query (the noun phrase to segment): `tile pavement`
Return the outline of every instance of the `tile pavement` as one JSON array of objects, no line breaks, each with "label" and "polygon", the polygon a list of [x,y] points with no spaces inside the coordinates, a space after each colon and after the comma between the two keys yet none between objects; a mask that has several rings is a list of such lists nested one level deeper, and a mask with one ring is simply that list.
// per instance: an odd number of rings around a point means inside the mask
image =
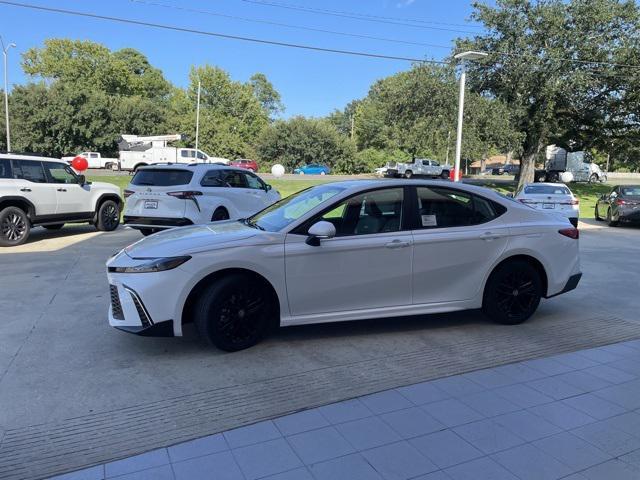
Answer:
[{"label": "tile pavement", "polygon": [[59,476],[54,480],[165,480],[411,480],[640,480],[640,340],[627,342],[477,371],[377,393],[296,413]]}]

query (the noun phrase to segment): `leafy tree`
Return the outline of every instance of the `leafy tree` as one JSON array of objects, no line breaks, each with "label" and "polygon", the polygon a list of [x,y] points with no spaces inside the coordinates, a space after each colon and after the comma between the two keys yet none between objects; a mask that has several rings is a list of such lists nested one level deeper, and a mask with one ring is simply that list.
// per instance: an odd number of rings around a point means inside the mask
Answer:
[{"label": "leafy tree", "polygon": [[249,83],[253,90],[254,95],[258,100],[269,117],[271,119],[283,112],[284,112],[285,108],[279,93],[263,73],[256,73],[250,78]]},{"label": "leafy tree", "polygon": [[458,50],[474,49],[492,53],[487,62],[474,62],[469,65],[469,78],[473,90],[501,99],[508,106],[518,130],[524,133],[519,144],[522,154],[520,184],[533,180],[535,161],[547,144],[553,143],[578,149],[611,143],[607,137],[627,134],[629,128],[637,129],[637,111],[630,116],[628,99],[636,88],[627,69],[612,66],[608,63],[635,64],[639,51],[639,23],[638,6],[633,1],[605,0],[497,0],[495,6],[474,2],[474,20],[484,23],[486,33],[458,41]]},{"label": "leafy tree", "polygon": [[262,161],[269,164],[279,163],[283,165],[288,172],[299,166],[314,163],[326,164],[338,172],[345,173],[358,173],[355,162],[355,146],[335,129],[329,122],[317,119],[311,119],[298,116],[285,121],[281,120],[277,121],[271,126],[264,130],[257,143],[257,153]]}]

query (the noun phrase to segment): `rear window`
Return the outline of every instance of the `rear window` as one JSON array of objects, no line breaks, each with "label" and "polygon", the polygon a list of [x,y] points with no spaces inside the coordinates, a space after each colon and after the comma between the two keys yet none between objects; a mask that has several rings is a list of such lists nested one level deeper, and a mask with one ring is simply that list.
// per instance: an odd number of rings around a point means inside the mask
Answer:
[{"label": "rear window", "polygon": [[525,187],[524,192],[526,194],[535,194],[558,195],[569,195],[571,194],[570,190],[566,187],[561,186],[541,185],[531,185]]},{"label": "rear window", "polygon": [[131,182],[132,185],[143,186],[172,186],[189,184],[193,175],[193,171],[173,169],[146,169],[138,170]]},{"label": "rear window", "polygon": [[632,187],[622,187],[621,190],[622,194],[626,196],[640,196],[640,186],[634,186]]}]

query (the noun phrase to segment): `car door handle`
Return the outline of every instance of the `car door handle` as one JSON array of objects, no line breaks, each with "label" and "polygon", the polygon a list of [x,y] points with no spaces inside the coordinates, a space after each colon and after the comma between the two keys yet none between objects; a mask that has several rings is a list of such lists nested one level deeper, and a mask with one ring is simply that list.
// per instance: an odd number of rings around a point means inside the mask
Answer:
[{"label": "car door handle", "polygon": [[32,189],[25,187],[21,188],[20,187],[20,191],[25,192],[31,192],[32,190]]},{"label": "car door handle", "polygon": [[68,191],[64,188],[58,188],[57,191],[60,192],[65,192]]},{"label": "car door handle", "polygon": [[504,236],[504,234],[498,232],[494,232],[489,231],[482,233],[480,236],[480,238],[487,241],[494,240],[500,238]]},{"label": "car door handle", "polygon": [[411,245],[411,242],[398,240],[397,239],[385,244],[385,247],[391,249],[405,248]]}]

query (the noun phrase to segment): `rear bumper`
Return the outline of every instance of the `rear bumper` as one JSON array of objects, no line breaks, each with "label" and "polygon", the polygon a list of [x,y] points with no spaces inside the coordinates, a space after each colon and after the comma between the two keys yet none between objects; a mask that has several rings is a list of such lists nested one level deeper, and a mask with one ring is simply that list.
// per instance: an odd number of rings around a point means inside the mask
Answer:
[{"label": "rear bumper", "polygon": [[131,216],[125,215],[123,218],[123,225],[136,228],[170,228],[182,226],[192,225],[193,221],[188,218],[145,217],[139,216]]},{"label": "rear bumper", "polygon": [[618,220],[622,222],[640,222],[640,209],[626,210],[618,209]]},{"label": "rear bumper", "polygon": [[582,276],[581,272],[571,276],[568,280],[563,289],[559,292],[555,294],[545,297],[546,298],[551,298],[568,292],[574,290],[577,286]]}]

